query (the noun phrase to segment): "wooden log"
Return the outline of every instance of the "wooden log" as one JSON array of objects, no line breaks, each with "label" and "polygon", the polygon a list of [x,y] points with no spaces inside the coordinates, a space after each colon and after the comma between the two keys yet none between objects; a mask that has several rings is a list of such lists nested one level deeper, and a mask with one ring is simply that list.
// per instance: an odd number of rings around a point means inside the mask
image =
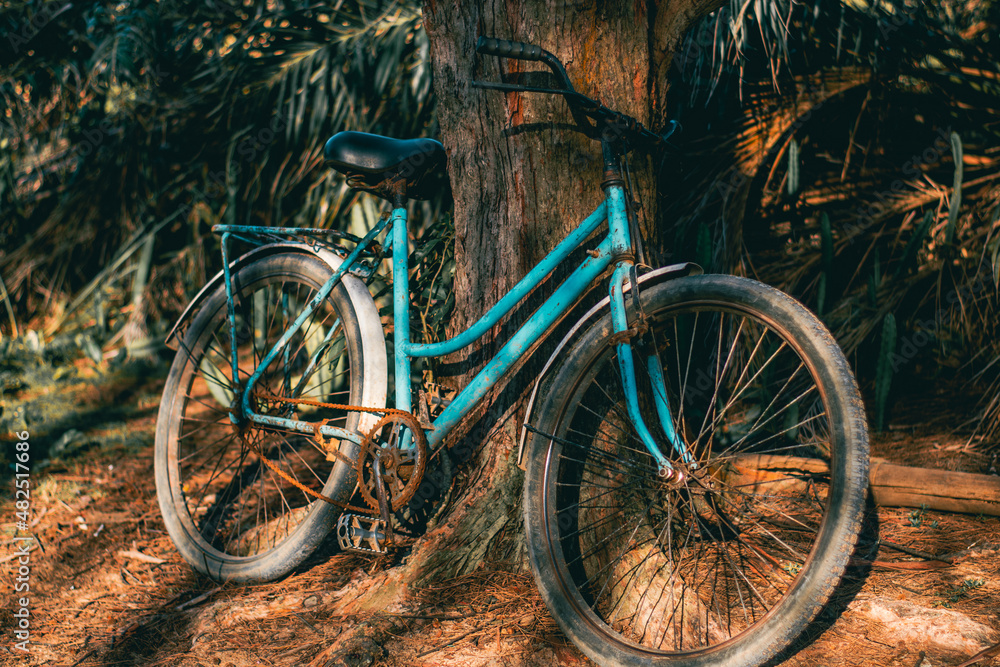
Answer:
[{"label": "wooden log", "polygon": [[870,485],[876,505],[890,507],[925,507],[932,510],[1000,516],[1000,477],[980,474],[903,466],[881,461],[873,461],[870,473]]},{"label": "wooden log", "polygon": [[[987,475],[904,466],[874,459],[870,469],[870,490],[876,505],[886,507],[909,507],[961,513],[1000,516],[1000,476]],[[822,460],[798,457],[770,455],[746,455],[733,458],[736,477],[729,477],[728,482],[738,484],[747,492],[782,489],[787,490],[796,485],[804,485],[808,477],[827,474],[828,468]]]}]

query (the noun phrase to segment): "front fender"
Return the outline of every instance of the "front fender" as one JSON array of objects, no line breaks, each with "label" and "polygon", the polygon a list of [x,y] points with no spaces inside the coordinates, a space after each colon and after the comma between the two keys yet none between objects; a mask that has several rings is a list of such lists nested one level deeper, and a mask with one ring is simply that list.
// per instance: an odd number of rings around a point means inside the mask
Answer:
[{"label": "front fender", "polygon": [[[522,459],[528,431],[526,427],[530,424],[537,393],[544,379],[565,347],[591,324],[610,312],[610,297],[606,296],[577,321],[556,347],[537,378],[526,409],[521,431],[517,463],[520,468],[525,469]],[[637,279],[640,285],[650,286],[689,275],[698,275],[703,273],[702,268],[694,263],[687,262],[663,267],[643,274]],[[623,291],[627,293],[631,288],[631,283],[626,281]]]}]

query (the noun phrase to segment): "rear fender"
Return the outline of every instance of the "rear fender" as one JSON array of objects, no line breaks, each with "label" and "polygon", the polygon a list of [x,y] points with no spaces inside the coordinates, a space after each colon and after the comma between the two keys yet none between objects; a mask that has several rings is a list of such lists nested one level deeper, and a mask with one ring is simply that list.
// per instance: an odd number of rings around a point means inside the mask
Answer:
[{"label": "rear fender", "polygon": [[[364,406],[374,408],[384,407],[386,403],[388,370],[385,337],[378,309],[363,280],[348,271],[341,278],[358,319],[364,354],[364,394],[361,400]],[[325,262],[334,273],[343,263],[344,259],[326,248],[315,248],[299,243],[277,243],[259,247],[243,255],[230,263],[230,269],[233,273],[252,262],[271,255],[288,253],[315,256]],[[167,337],[166,344],[172,349],[177,350],[193,316],[213,292],[224,284],[224,274],[220,271],[197,294],[182,314]],[[371,413],[366,413],[361,416],[358,426],[359,432],[366,433],[377,423],[378,415]]]},{"label": "rear fender", "polygon": [[[318,257],[328,264],[333,271],[337,270],[344,260],[328,249],[315,249],[302,243],[274,243],[255,248],[230,262],[229,269],[232,274],[252,262],[272,255],[284,253],[295,253],[311,255]],[[224,272],[220,271],[204,285],[187,306],[166,337],[164,342],[167,347],[176,351],[194,315],[201,307],[204,302],[224,281]],[[356,308],[362,296],[358,289],[368,296],[368,292],[363,282],[353,275],[347,274],[342,279]]]},{"label": "rear fender", "polygon": [[[605,297],[578,320],[555,349],[537,378],[526,409],[524,421],[522,425],[517,462],[519,467],[525,469],[523,458],[528,431],[526,427],[531,423],[538,391],[547,375],[553,369],[556,360],[567,346],[592,324],[610,313],[610,297]],[[638,283],[643,286],[650,286],[685,276],[703,274],[702,268],[696,264],[688,262],[663,267],[646,273],[638,277]],[[623,291],[628,294],[632,284],[626,280]]]}]

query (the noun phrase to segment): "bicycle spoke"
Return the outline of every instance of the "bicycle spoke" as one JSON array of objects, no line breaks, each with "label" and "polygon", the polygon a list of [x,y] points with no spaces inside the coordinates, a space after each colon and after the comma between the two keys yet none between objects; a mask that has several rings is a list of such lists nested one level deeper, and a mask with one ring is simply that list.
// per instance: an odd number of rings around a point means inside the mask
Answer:
[{"label": "bicycle spoke", "polygon": [[236,331],[232,331],[225,300],[216,300],[212,317],[201,319],[199,338],[184,337],[180,359],[188,369],[173,399],[178,406],[171,425],[170,446],[175,449],[173,494],[180,494],[187,513],[180,521],[190,523],[220,557],[237,558],[269,553],[284,543],[311,514],[316,500],[303,489],[324,489],[337,464],[316,440],[275,426],[249,423],[232,425],[230,411],[240,420],[239,406],[230,406],[236,395],[232,380],[232,336],[236,336],[237,370],[241,387],[259,368],[258,382],[250,403],[258,414],[350,427],[351,413],[312,406],[302,406],[268,398],[303,397],[327,403],[350,403],[359,385],[350,359],[349,333],[332,296],[320,302],[266,369],[259,369],[262,360],[318,290],[316,286],[271,269],[253,279],[233,278]]}]

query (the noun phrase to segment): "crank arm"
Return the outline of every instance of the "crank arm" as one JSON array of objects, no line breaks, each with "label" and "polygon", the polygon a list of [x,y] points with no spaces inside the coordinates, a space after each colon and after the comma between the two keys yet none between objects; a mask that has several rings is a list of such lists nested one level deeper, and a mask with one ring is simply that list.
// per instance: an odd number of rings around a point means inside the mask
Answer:
[{"label": "crank arm", "polygon": [[385,536],[385,546],[392,546],[393,538],[389,507],[388,495],[382,477],[382,470],[381,457],[376,457],[373,466],[373,470],[380,515],[383,525],[383,529]]}]

